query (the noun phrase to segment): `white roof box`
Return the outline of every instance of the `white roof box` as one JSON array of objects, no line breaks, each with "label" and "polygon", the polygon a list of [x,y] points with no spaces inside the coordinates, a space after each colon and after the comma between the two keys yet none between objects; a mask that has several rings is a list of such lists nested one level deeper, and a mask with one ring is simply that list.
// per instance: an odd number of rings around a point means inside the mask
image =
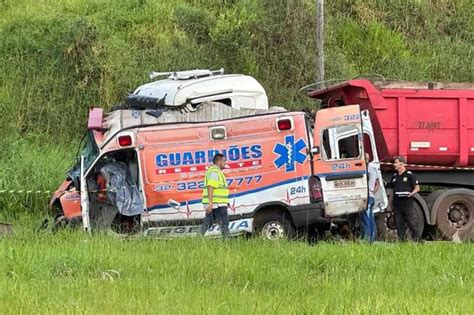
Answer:
[{"label": "white roof box", "polygon": [[160,99],[164,99],[164,106],[178,107],[189,105],[197,106],[205,101],[211,101],[223,103],[234,108],[268,109],[268,99],[265,90],[257,80],[250,76],[239,74],[224,74],[223,68],[216,71],[198,69],[178,72],[153,72],[150,76],[151,79],[164,76],[168,78],[148,83],[140,86],[132,94]]}]

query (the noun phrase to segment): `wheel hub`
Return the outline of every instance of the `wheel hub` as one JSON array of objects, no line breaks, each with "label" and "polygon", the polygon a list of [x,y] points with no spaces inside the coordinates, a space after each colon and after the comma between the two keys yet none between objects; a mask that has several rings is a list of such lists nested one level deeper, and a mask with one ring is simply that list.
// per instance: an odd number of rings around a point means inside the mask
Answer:
[{"label": "wheel hub", "polygon": [[462,203],[454,203],[449,206],[449,207],[447,211],[447,215],[448,221],[450,225],[457,229],[459,229],[467,225],[471,219],[470,212],[467,205],[466,205]]},{"label": "wheel hub", "polygon": [[280,223],[276,222],[267,222],[269,223],[265,224],[262,230],[263,237],[269,240],[278,240],[284,238],[284,234],[285,232],[283,227]]},{"label": "wheel hub", "polygon": [[396,230],[395,217],[393,213],[391,213],[387,215],[385,221],[386,227],[391,233],[396,234]]}]

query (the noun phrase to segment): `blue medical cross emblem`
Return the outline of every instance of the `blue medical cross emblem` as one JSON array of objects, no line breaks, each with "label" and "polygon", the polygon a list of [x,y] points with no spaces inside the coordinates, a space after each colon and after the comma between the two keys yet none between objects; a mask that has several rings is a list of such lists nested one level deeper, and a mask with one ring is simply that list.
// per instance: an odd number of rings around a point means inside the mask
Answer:
[{"label": "blue medical cross emblem", "polygon": [[295,143],[295,139],[294,135],[287,135],[284,140],[284,144],[277,142],[273,150],[275,154],[279,155],[274,161],[275,166],[278,168],[285,166],[285,171],[290,172],[295,170],[295,163],[303,164],[306,159],[306,153],[299,152],[306,147],[304,140],[300,138]]}]

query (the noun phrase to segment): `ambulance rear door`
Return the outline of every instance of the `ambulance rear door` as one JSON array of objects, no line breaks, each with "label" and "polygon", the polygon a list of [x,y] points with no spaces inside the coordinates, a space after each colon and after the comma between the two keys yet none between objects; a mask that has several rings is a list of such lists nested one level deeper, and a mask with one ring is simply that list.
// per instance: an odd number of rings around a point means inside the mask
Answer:
[{"label": "ambulance rear door", "polygon": [[313,159],[313,175],[319,178],[326,216],[330,217],[359,212],[366,209],[368,196],[367,173],[364,152],[361,113],[358,105],[349,105],[341,107],[336,107],[320,110],[316,113],[314,131],[314,144],[312,149]]}]

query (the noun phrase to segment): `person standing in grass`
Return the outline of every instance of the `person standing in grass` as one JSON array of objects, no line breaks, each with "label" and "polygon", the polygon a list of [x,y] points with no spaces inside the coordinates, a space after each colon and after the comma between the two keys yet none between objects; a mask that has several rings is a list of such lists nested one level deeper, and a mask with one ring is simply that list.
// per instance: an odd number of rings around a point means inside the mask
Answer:
[{"label": "person standing in grass", "polygon": [[373,209],[375,202],[375,195],[378,190],[380,186],[380,179],[378,174],[377,169],[373,162],[370,162],[370,155],[367,153],[365,153],[365,157],[367,165],[368,183],[368,207],[366,211],[361,213],[361,218],[363,230],[363,235],[364,239],[370,242],[374,242],[376,239],[376,234],[377,234],[374,214]]},{"label": "person standing in grass", "polygon": [[421,233],[416,226],[416,219],[414,211],[414,200],[413,196],[420,191],[419,183],[414,174],[410,171],[406,170],[405,161],[404,157],[395,157],[394,162],[394,167],[396,172],[392,177],[388,185],[388,187],[392,188],[394,193],[393,202],[393,208],[398,237],[400,241],[406,241],[406,233],[405,224],[407,225],[415,242],[421,242]]},{"label": "person standing in grass", "polygon": [[226,178],[222,171],[225,167],[226,159],[224,155],[218,153],[213,158],[213,164],[207,171],[205,175],[204,186],[202,197],[202,203],[206,212],[205,217],[199,229],[199,234],[204,235],[208,229],[212,226],[214,221],[218,221],[223,238],[227,238],[230,236],[229,225],[228,207],[229,199],[229,190]]}]

